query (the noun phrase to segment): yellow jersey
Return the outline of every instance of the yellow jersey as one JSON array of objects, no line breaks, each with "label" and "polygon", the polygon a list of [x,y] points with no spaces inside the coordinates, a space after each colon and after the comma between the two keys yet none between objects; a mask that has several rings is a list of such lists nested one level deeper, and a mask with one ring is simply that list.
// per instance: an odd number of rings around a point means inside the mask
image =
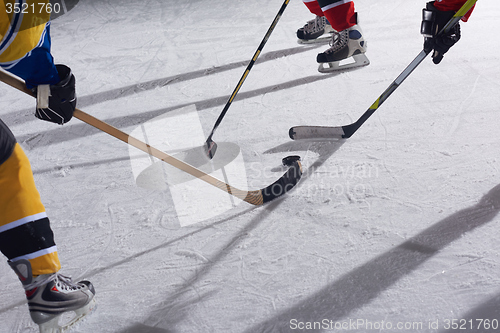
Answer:
[{"label": "yellow jersey", "polygon": [[0,63],[9,63],[20,59],[36,47],[40,41],[45,28],[45,24],[50,20],[50,13],[51,9],[49,0],[0,0]]}]

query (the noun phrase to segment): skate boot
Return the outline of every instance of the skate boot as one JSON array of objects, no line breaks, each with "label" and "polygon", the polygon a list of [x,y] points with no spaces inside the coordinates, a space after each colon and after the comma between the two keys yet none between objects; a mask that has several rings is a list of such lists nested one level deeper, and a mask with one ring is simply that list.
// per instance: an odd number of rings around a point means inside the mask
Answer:
[{"label": "skate boot", "polygon": [[[331,35],[334,31],[330,24],[324,16],[316,16],[316,18],[307,22],[303,27],[297,30],[298,44],[318,43],[325,43],[331,39]],[[319,38],[321,36],[325,34],[329,34],[329,35]]]},{"label": "skate boot", "polygon": [[[25,290],[26,295],[31,318],[35,323],[39,325],[40,333],[58,333],[62,332],[80,320],[94,309],[95,305],[95,291],[93,285],[88,281],[81,281],[77,283],[73,283],[70,278],[58,273],[49,274],[33,277],[30,262],[23,259],[13,262],[9,261],[9,264],[16,273],[21,281]],[[64,317],[64,322],[60,323],[61,318]],[[66,317],[73,312],[73,316]]]},{"label": "skate boot", "polygon": [[[334,34],[330,43],[331,47],[323,53],[318,54],[317,61],[320,64],[318,70],[321,72],[330,72],[343,69],[365,66],[370,63],[365,54],[366,50],[366,43],[364,40],[362,31],[357,23],[353,26],[340,32]],[[352,57],[353,62],[340,65],[340,62]]]}]

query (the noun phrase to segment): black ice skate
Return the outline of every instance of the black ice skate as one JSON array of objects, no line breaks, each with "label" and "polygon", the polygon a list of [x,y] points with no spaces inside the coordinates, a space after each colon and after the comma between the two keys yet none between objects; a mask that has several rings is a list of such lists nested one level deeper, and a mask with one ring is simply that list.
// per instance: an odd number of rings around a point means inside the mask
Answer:
[{"label": "black ice skate", "polygon": [[[331,47],[323,53],[318,54],[317,61],[320,64],[318,68],[319,72],[326,73],[343,69],[365,66],[370,63],[365,54],[366,50],[366,43],[363,37],[363,33],[358,24],[353,26],[340,32],[334,34],[331,41]],[[347,60],[353,60],[350,62]]]},{"label": "black ice skate", "polygon": [[324,16],[316,16],[316,18],[307,22],[303,27],[297,30],[298,44],[322,43],[327,43],[331,39],[331,35],[334,31],[329,23]]},{"label": "black ice skate", "polygon": [[93,310],[95,306],[95,291],[93,285],[88,281],[81,281],[77,283],[73,283],[70,278],[58,273],[49,274],[33,277],[30,262],[24,259],[9,263],[20,279],[26,292],[26,296],[28,301],[28,306],[32,320],[39,325],[40,333],[58,333],[63,332]]}]

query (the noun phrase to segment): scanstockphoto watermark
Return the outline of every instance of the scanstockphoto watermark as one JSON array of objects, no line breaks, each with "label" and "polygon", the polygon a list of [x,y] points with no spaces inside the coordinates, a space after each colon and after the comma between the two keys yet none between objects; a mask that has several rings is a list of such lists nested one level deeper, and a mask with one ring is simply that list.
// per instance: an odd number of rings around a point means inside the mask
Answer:
[{"label": "scanstockphoto watermark", "polygon": [[379,331],[383,330],[392,331],[421,331],[429,325],[421,321],[402,321],[394,322],[382,320],[380,321],[372,321],[365,319],[349,319],[340,321],[336,321],[329,319],[324,319],[320,321],[303,321],[296,319],[291,319],[289,323],[290,330],[311,330],[334,331],[357,331],[362,330],[363,332],[372,331]]},{"label": "scanstockphoto watermark", "polygon": [[[299,190],[299,194],[306,197],[327,198],[342,196],[353,198],[370,196],[374,194],[374,190],[370,182],[375,179],[379,178],[380,172],[380,168],[376,163],[342,160],[333,165],[310,166],[306,171],[308,182],[302,183]],[[266,166],[258,162],[247,163],[249,182],[250,187],[258,187],[257,181],[264,179],[271,179],[276,176],[277,172],[276,167]]]},{"label": "scanstockphoto watermark", "polygon": [[347,181],[342,183],[338,182],[323,183],[319,184],[309,183],[303,184],[297,192],[301,197],[326,200],[339,197],[346,197],[350,200],[364,199],[375,195],[375,189],[370,183],[364,182],[360,183],[356,182]]},{"label": "scanstockphoto watermark", "polygon": [[[308,179],[356,179],[358,180],[378,178],[380,174],[380,167],[374,163],[344,160],[342,161],[338,161],[335,165],[324,166],[326,165],[316,166],[312,166],[307,169]],[[263,165],[261,162],[252,162],[248,163],[248,173],[249,177],[257,179],[273,177],[276,173],[276,166]]]},{"label": "scanstockphoto watermark", "polygon": [[292,331],[297,330],[313,330],[335,332],[344,332],[355,331],[368,332],[372,331],[377,332],[385,331],[400,332],[418,332],[444,330],[458,330],[462,332],[497,332],[500,327],[500,323],[499,319],[493,318],[486,318],[450,319],[434,319],[419,321],[402,321],[355,319],[348,319],[337,321],[326,319],[319,321],[307,321],[295,319],[291,319],[289,323],[289,327]]}]

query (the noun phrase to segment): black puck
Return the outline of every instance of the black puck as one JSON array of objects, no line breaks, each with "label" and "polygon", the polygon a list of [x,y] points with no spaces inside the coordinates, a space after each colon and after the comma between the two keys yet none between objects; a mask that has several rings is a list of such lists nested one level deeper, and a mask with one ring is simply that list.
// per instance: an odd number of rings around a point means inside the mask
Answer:
[{"label": "black puck", "polygon": [[300,156],[296,155],[291,155],[293,156],[288,156],[282,159],[282,164],[285,166],[290,166],[296,161],[300,161]]}]

